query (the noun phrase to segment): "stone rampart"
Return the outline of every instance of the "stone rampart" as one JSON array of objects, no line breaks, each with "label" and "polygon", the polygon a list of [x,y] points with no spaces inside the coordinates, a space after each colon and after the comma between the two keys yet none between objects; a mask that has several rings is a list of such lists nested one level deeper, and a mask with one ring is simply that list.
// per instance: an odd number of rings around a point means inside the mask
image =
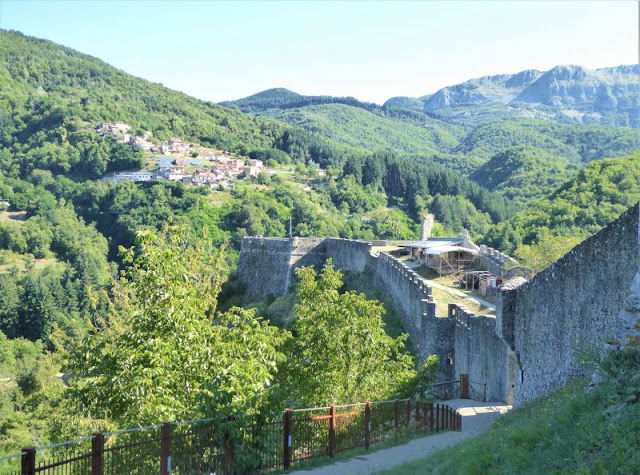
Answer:
[{"label": "stone rampart", "polygon": [[430,287],[424,279],[414,271],[406,266],[401,261],[386,253],[381,253],[377,256],[371,255],[369,267],[374,280],[374,284],[380,291],[385,299],[393,305],[401,319],[405,330],[417,350],[420,357],[425,358],[431,354],[437,354],[440,360],[438,379],[454,379],[453,366],[449,363],[454,361],[454,342],[453,333],[454,323],[452,319],[436,317],[435,304]]},{"label": "stone rampart", "polygon": [[[640,236],[637,204],[602,230],[579,245],[562,258],[528,281],[519,276],[509,281],[498,294],[497,317],[472,315],[462,307],[452,304],[449,317],[437,318],[431,288],[424,279],[388,253],[373,253],[370,242],[333,239],[292,238],[288,239],[244,238],[237,273],[253,298],[284,294],[292,287],[294,268],[304,265],[321,266],[328,258],[332,258],[335,267],[344,271],[370,272],[373,283],[396,310],[421,358],[433,353],[440,357],[439,380],[451,380],[466,372],[475,383],[487,384],[487,398],[519,404],[545,394],[575,378],[587,374],[577,360],[577,349],[582,345],[601,345],[616,325],[618,315],[637,269]],[[485,247],[479,252],[499,265],[507,263],[505,255]]]},{"label": "stone rampart", "polygon": [[504,341],[496,333],[496,317],[491,315],[476,316],[460,305],[454,304],[449,304],[448,309],[449,318],[455,320],[455,375],[468,374],[475,397],[485,394],[487,401],[504,401],[511,404],[513,398],[513,379],[515,368],[515,356]]},{"label": "stone rampart", "polygon": [[327,258],[331,258],[335,267],[343,271],[364,272],[369,262],[372,244],[370,242],[362,241],[340,239],[328,238],[326,240]]},{"label": "stone rampart", "polygon": [[577,360],[577,350],[584,345],[600,346],[615,326],[617,317],[637,269],[639,232],[638,205],[635,205],[609,225],[577,246],[562,258],[539,273],[527,282],[507,287],[499,292],[497,310],[497,331],[516,354],[517,366],[515,378],[515,405],[545,394],[557,387],[588,373]]},{"label": "stone rampart", "polygon": [[247,295],[252,298],[263,298],[269,295],[276,296],[281,296],[286,294],[295,281],[295,268],[305,266],[314,266],[317,270],[326,260],[326,244],[324,239],[308,238],[279,238],[243,237],[241,244],[241,250],[236,273],[246,287]]},{"label": "stone rampart", "polygon": [[236,273],[246,286],[247,295],[253,298],[260,298],[269,295],[279,296],[286,293],[285,285],[289,268],[289,262],[291,254],[291,243],[289,239],[281,239],[250,237],[244,237],[241,243],[241,250]]}]

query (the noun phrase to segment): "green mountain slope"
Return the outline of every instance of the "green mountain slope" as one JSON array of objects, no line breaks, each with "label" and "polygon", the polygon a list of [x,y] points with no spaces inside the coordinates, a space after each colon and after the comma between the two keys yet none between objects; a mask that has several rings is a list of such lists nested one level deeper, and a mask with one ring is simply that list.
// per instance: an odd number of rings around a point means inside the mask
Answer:
[{"label": "green mountain slope", "polygon": [[535,258],[541,267],[561,256],[580,240],[596,232],[640,199],[640,152],[626,157],[594,161],[578,172],[574,178],[566,182],[550,195],[533,202],[530,206],[504,222],[493,227],[485,236],[486,243],[525,258]]},{"label": "green mountain slope", "polygon": [[[0,164],[6,168],[17,167],[24,174],[34,167],[48,169],[55,172],[96,178],[110,168],[110,160],[114,153],[111,145],[90,131],[97,122],[126,122],[137,132],[152,130],[155,139],[165,140],[173,136],[216,148],[249,154],[253,150],[262,150],[276,147],[296,158],[330,161],[354,153],[352,149],[268,118],[257,118],[232,109],[205,102],[127,74],[97,59],[51,42],[25,36],[19,33],[0,30],[0,147],[4,147],[5,156],[0,155]],[[94,146],[87,148],[84,144],[92,141]]]},{"label": "green mountain slope", "polygon": [[398,152],[430,154],[449,151],[458,144],[455,127],[449,127],[425,116],[412,123],[407,116],[395,120],[363,109],[342,104],[328,104],[278,111],[272,115],[277,119],[306,130],[318,133],[337,141],[371,150],[380,149],[390,149]]},{"label": "green mountain slope", "polygon": [[461,154],[471,154],[481,157],[488,158],[511,146],[522,145],[531,145],[560,158],[565,158],[577,163],[626,155],[640,149],[640,130],[622,128],[557,124],[549,121],[519,119],[515,120],[496,121],[476,128],[464,138],[454,152]]},{"label": "green mountain slope", "polygon": [[498,191],[508,198],[523,203],[535,198],[546,196],[556,189],[576,171],[576,166],[565,159],[559,159],[544,151],[531,146],[515,146],[498,153],[471,174],[470,178],[489,190]]}]

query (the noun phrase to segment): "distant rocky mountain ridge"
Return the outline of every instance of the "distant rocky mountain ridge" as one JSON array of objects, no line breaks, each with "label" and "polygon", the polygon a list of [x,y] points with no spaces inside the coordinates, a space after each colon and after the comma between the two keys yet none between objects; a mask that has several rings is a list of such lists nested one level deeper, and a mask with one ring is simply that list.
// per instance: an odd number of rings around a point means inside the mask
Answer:
[{"label": "distant rocky mountain ridge", "polygon": [[459,84],[442,88],[434,94],[417,98],[395,97],[388,100],[384,105],[390,107],[410,108],[440,117],[445,117],[455,111],[492,105],[498,112],[500,104],[505,109],[513,107],[545,114],[560,114],[559,120],[566,118],[580,123],[625,126],[640,128],[640,65],[622,65],[593,70],[578,66],[557,66],[548,71],[527,70],[512,74],[503,74],[472,79]]},{"label": "distant rocky mountain ridge", "polygon": [[270,89],[236,101],[226,101],[219,104],[228,107],[237,107],[244,112],[263,114],[268,111],[290,109],[323,104],[342,104],[372,111],[395,109],[417,111],[448,122],[471,127],[499,118],[525,117],[552,120],[560,122],[640,128],[640,65],[624,65],[593,70],[574,65],[559,65],[545,72],[532,69],[512,74],[502,74],[471,79],[462,83],[445,87],[432,94],[419,97],[392,97],[381,106],[360,101],[352,97],[318,96],[304,96],[283,88]]}]

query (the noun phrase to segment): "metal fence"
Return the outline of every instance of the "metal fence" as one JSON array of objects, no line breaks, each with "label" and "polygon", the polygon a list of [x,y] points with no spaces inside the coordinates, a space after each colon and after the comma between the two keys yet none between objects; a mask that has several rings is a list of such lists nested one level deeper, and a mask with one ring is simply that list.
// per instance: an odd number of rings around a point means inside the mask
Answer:
[{"label": "metal fence", "polygon": [[337,454],[360,448],[364,449],[396,439],[403,434],[461,429],[461,418],[459,413],[448,406],[405,399],[282,411],[282,416],[270,420],[260,415],[170,423],[106,433],[96,433],[88,437],[38,448],[28,447],[18,454],[0,458],[0,475],[67,474],[71,475],[140,474],[208,474],[265,473],[286,470],[306,460],[333,457]]}]

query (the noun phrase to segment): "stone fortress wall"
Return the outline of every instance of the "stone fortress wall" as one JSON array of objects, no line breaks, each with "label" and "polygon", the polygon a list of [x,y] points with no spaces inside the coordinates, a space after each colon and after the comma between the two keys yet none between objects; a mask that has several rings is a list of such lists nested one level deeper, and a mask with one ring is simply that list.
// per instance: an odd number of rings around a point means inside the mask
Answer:
[{"label": "stone fortress wall", "polygon": [[527,281],[506,286],[498,297],[496,329],[502,338],[516,354],[517,367],[515,377],[515,405],[531,400],[588,373],[576,360],[581,347],[592,346],[600,347],[615,327],[619,313],[637,270],[639,235],[638,205],[635,205],[606,227],[577,246],[563,257]]},{"label": "stone fortress wall", "polygon": [[[432,293],[427,281],[389,254],[373,252],[370,242],[329,238],[325,239],[307,238],[276,239],[248,237],[243,239],[237,274],[253,298],[284,295],[294,284],[294,268],[311,264],[318,268],[330,257],[335,267],[344,271],[370,272],[374,284],[394,307],[421,358],[436,353],[440,358],[439,380],[453,380],[466,372],[473,383],[486,384],[487,399],[519,404],[547,393],[554,388],[586,373],[576,359],[576,349],[585,344],[600,344],[611,331],[637,268],[639,233],[638,204],[608,226],[578,246],[557,262],[527,281],[519,277],[507,282],[498,295],[496,316],[475,316],[459,305],[450,304],[448,317],[437,317]],[[496,255],[495,260],[502,260],[504,256]]]},{"label": "stone fortress wall", "polygon": [[[332,259],[334,267],[343,271],[369,272],[372,277],[374,286],[378,288],[385,299],[393,305],[401,319],[404,327],[419,355],[423,359],[432,354],[438,355],[440,360],[438,380],[445,381],[455,380],[460,372],[468,372],[472,381],[487,385],[487,397],[493,400],[507,400],[509,388],[502,372],[490,371],[497,355],[508,354],[508,349],[504,341],[500,349],[496,349],[500,340],[493,331],[492,345],[485,351],[486,328],[495,329],[494,317],[474,317],[471,327],[468,322],[462,326],[455,318],[436,317],[436,305],[427,281],[399,260],[386,253],[373,253],[371,242],[330,238],[324,239],[304,238],[279,239],[255,237],[244,237],[242,243],[237,275],[246,286],[248,294],[253,298],[260,298],[268,295],[281,296],[287,293],[295,283],[294,272],[296,267],[312,265],[318,270],[327,259]],[[464,308],[457,313],[461,316]],[[488,322],[475,324],[484,320]]]}]

